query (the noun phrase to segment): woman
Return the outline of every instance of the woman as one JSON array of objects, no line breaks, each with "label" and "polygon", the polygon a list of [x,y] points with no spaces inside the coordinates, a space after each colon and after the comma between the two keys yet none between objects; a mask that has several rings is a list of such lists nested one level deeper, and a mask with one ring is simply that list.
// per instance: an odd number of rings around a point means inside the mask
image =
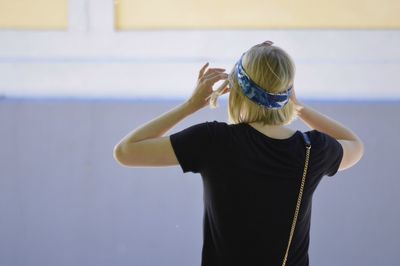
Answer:
[{"label": "woman", "polygon": [[[202,265],[309,265],[308,255],[312,196],[323,175],[333,176],[337,172],[351,167],[359,161],[363,154],[363,144],[359,137],[346,127],[298,101],[293,86],[295,69],[293,61],[286,52],[268,41],[252,47],[240,58],[229,75],[221,68],[208,68],[208,63],[201,68],[196,87],[191,97],[184,103],[133,131],[121,140],[114,148],[114,158],[123,166],[167,166],[180,164],[184,172],[200,173],[204,184],[204,207]],[[229,124],[215,121],[198,124],[169,136],[164,134],[183,119],[213,102],[217,96],[229,92]],[[312,129],[305,134],[286,127],[297,117]],[[306,139],[311,141],[308,169],[304,169],[306,162]],[[222,90],[213,91],[213,85],[220,80],[224,81]],[[306,171],[304,186],[300,191],[304,171]],[[299,200],[300,206],[297,215],[295,209]]]}]

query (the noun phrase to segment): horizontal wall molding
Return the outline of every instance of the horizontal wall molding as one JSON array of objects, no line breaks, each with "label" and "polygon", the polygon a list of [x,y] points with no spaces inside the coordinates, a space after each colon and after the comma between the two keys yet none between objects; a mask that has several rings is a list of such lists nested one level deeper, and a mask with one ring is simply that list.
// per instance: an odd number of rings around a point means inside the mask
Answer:
[{"label": "horizontal wall molding", "polygon": [[[142,97],[150,96],[157,97],[172,97],[189,96],[194,86],[200,63],[173,63],[103,63],[98,62],[88,63],[43,63],[38,64],[34,63],[0,63],[0,73],[4,75],[0,82],[0,89],[3,95],[18,96],[24,95],[57,96],[104,96],[113,97],[117,96]],[[362,98],[366,99],[377,98],[400,97],[400,81],[395,78],[400,68],[400,63],[392,64],[306,64],[298,63],[295,83],[295,87],[299,90],[299,94],[310,98]],[[229,69],[234,65],[220,64],[224,68]]]},{"label": "horizontal wall molding", "polygon": [[170,31],[94,32],[45,32],[23,31],[0,31],[0,95],[11,97],[31,96],[48,97],[185,97],[190,95],[199,68],[206,62],[230,70],[240,54],[253,45],[267,39],[273,40],[275,44],[285,49],[294,58],[297,69],[295,85],[301,95],[308,98],[327,99],[381,99],[400,98],[400,82],[397,77],[400,64],[400,31],[390,30],[379,31],[315,30],[292,30],[238,31]]}]

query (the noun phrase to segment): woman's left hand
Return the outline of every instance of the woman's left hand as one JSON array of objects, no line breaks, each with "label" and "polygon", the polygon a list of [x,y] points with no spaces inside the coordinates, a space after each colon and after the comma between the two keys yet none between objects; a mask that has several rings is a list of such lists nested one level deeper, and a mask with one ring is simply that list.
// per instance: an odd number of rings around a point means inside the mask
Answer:
[{"label": "woman's left hand", "polygon": [[206,68],[210,65],[207,62],[199,71],[198,79],[196,87],[191,97],[189,98],[188,102],[194,110],[198,110],[208,105],[209,103],[209,97],[213,91],[213,85],[217,82],[221,80],[226,80],[228,77],[228,75],[223,68]]}]

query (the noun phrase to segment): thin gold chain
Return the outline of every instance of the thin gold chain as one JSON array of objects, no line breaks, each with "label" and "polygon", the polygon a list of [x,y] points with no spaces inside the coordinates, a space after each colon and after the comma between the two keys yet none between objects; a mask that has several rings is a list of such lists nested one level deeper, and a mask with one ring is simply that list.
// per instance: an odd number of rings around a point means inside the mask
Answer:
[{"label": "thin gold chain", "polygon": [[287,248],[285,254],[282,264],[282,266],[285,266],[286,264],[287,259],[289,250],[293,236],[296,224],[299,211],[301,203],[305,181],[305,179],[307,172],[310,154],[311,145],[307,145],[306,148],[306,156],[304,169],[299,193],[297,202],[294,216],[292,224]]}]

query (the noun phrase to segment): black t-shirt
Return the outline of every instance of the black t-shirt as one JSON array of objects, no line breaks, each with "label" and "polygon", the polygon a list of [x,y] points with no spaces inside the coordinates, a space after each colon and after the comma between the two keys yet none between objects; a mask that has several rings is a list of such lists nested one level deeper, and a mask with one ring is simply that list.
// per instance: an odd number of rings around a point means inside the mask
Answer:
[{"label": "black t-shirt", "polygon": [[[303,172],[305,159],[305,145],[302,134],[299,130],[291,137],[281,140],[268,137],[246,123],[235,124],[213,121],[195,125],[171,135],[170,139],[177,158],[184,172],[200,173],[203,181],[204,201],[202,266],[230,266],[234,265],[249,266],[266,265],[270,266],[281,265],[287,245]],[[304,266],[309,265],[308,253],[312,199],[313,192],[324,175],[333,176],[337,171],[344,153],[339,142],[328,135],[316,130],[307,131],[312,145],[309,165],[299,214],[286,265]]]}]

